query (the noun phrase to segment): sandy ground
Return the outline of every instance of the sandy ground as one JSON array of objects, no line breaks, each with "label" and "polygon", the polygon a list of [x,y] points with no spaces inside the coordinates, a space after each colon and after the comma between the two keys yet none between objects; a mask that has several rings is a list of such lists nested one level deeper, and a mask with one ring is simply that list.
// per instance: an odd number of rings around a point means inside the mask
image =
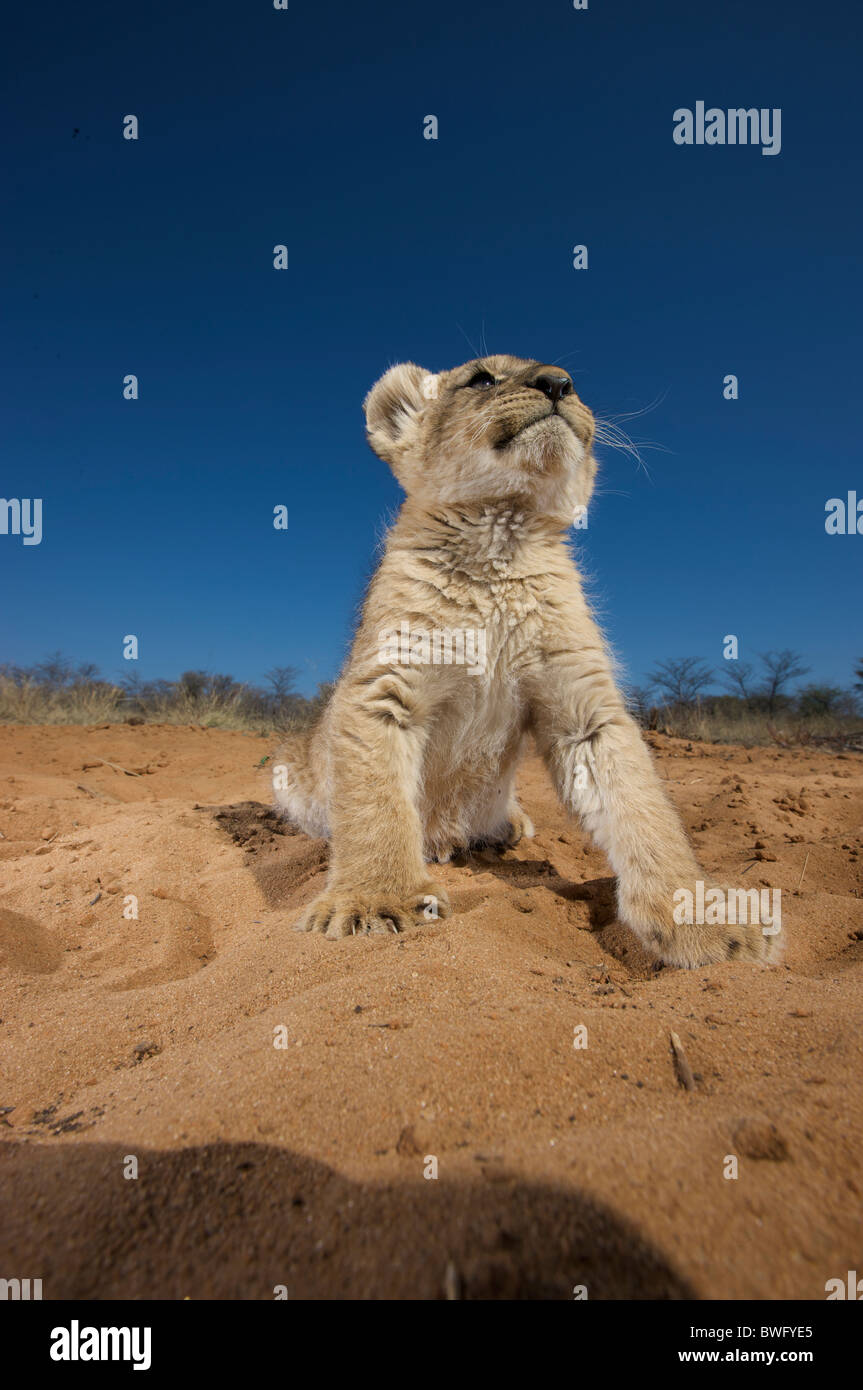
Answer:
[{"label": "sandy ground", "polygon": [[[265,1298],[283,1285],[291,1298],[571,1298],[579,1285],[593,1298],[825,1298],[825,1281],[863,1267],[861,1140],[863,917],[861,858],[863,759],[853,754],[717,747],[651,736],[661,772],[710,873],[746,886],[781,886],[787,953],[781,967],[718,966],[687,973],[655,968],[614,915],[609,867],[559,808],[540,763],[525,763],[519,789],[538,836],[509,853],[440,869],[457,915],[403,935],[332,942],[291,932],[292,919],[324,882],[326,845],[289,833],[269,815],[266,740],[196,727],[0,728],[0,1277],[42,1278],[44,1298]],[[669,1041],[677,1032],[695,1077],[693,1090],[681,1084]],[[588,1047],[572,1046],[578,1025],[586,1025]]]}]

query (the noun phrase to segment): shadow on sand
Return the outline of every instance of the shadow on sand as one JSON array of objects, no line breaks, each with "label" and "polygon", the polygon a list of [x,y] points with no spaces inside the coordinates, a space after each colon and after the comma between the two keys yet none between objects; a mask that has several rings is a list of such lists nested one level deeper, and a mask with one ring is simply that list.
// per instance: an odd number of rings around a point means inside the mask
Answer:
[{"label": "shadow on sand", "polygon": [[252,1143],[220,1143],[171,1151],[138,1149],[138,1179],[124,1179],[124,1158],[135,1149],[88,1143],[45,1145],[8,1140],[0,1144],[0,1267],[3,1277],[42,1278],[44,1299],[272,1299],[275,1285],[286,1285],[291,1299],[572,1299],[574,1285],[586,1285],[590,1299],[688,1299],[696,1296],[663,1256],[611,1211],[582,1195],[498,1174],[482,1182],[416,1178],[387,1183],[354,1183],[325,1165],[282,1148]]}]

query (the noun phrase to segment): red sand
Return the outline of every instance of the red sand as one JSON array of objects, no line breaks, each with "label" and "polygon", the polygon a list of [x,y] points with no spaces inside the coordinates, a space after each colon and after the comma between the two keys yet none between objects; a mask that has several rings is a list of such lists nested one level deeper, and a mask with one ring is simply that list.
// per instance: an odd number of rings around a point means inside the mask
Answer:
[{"label": "red sand", "polygon": [[[539,833],[512,852],[438,870],[457,915],[403,935],[332,942],[291,932],[290,923],[323,883],[327,847],[283,830],[268,814],[267,741],[246,734],[162,726],[0,728],[0,1277],[42,1278],[44,1298],[270,1298],[279,1284],[293,1297],[567,1297],[584,1284],[590,1297],[825,1298],[825,1281],[863,1267],[860,1164],[863,935],[860,846],[863,760],[857,755],[717,747],[654,736],[659,766],[709,873],[740,885],[782,887],[786,961],[767,970],[732,964],[685,973],[656,968],[615,918],[608,866],[559,807],[539,762],[524,765],[519,791]],[[693,1091],[680,1086],[669,1041],[677,1032],[696,1078]],[[137,896],[139,920],[122,917],[125,898]],[[573,1048],[574,1027],[587,1025],[588,1048]],[[739,1178],[723,1177],[727,1155],[738,1156]],[[138,1159],[138,1179],[124,1178],[127,1155]]]}]

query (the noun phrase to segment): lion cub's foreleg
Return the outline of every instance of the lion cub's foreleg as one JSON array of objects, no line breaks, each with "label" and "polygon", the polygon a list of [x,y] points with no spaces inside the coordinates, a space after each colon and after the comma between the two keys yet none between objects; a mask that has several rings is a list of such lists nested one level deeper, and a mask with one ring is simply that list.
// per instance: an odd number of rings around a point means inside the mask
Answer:
[{"label": "lion cub's foreleg", "polygon": [[697,881],[706,879],[696,860],[678,816],[667,798],[636,722],[628,715],[610,673],[580,660],[577,654],[560,655],[535,685],[534,702],[537,738],[561,799],[571,813],[578,816],[607,855],[618,880],[618,909],[621,920],[631,927],[648,948],[669,964],[691,968],[726,959],[768,960],[778,949],[776,937],[765,933],[761,924],[680,920],[680,890],[686,890],[695,902]]},{"label": "lion cub's foreleg", "polygon": [[449,902],[443,889],[429,878],[423,857],[423,840],[418,801],[423,754],[427,737],[425,713],[414,670],[405,673],[389,672],[365,681],[347,676],[336,692],[329,712],[332,755],[328,813],[331,836],[331,861],[327,889],[308,907],[297,925],[299,930],[324,932],[331,939],[366,932],[399,931],[406,926],[449,915]]}]

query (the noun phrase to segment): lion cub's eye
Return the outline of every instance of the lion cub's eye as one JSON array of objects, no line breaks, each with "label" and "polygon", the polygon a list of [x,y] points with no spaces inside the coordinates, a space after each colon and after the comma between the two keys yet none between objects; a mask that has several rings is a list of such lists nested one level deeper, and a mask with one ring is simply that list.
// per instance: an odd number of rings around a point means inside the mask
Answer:
[{"label": "lion cub's eye", "polygon": [[466,384],[470,388],[486,389],[492,387],[496,384],[495,378],[488,372],[483,370],[478,370]]}]

